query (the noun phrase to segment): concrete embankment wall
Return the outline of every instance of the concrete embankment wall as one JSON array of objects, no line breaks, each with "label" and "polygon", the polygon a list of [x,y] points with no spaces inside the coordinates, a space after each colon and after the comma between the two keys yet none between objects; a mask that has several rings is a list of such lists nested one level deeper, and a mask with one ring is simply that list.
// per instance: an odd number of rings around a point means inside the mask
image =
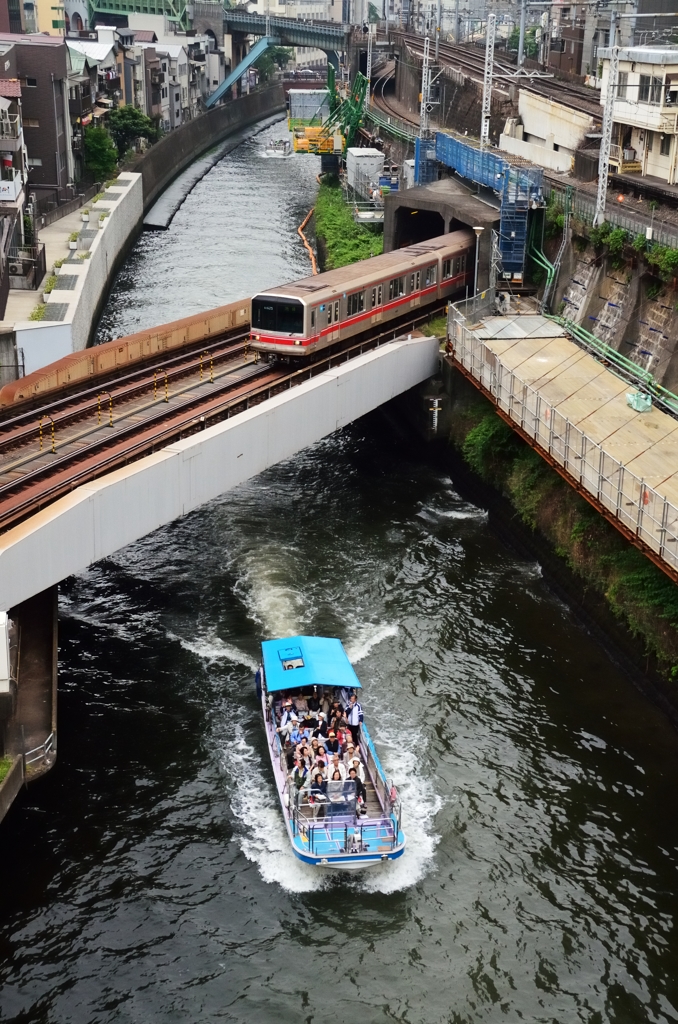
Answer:
[{"label": "concrete embankment wall", "polygon": [[142,156],[131,162],[127,169],[141,174],[143,182],[144,211],[148,209],[173,179],[197,157],[236,130],[246,127],[271,114],[285,109],[285,94],[281,83],[277,83],[231,103],[212,109],[203,116],[182,126],[166,136]]}]

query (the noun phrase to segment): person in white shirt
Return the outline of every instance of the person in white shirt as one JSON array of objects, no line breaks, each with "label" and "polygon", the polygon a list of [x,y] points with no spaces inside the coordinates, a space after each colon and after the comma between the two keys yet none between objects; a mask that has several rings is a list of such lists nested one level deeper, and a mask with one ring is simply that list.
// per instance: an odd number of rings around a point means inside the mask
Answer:
[{"label": "person in white shirt", "polygon": [[349,765],[349,770],[354,767],[361,782],[365,783],[365,771],[359,757],[355,753]]},{"label": "person in white shirt", "polygon": [[335,771],[339,771],[342,781],[346,780],[347,774],[347,768],[340,760],[339,756],[336,752],[333,756],[328,766],[328,779],[332,779]]}]

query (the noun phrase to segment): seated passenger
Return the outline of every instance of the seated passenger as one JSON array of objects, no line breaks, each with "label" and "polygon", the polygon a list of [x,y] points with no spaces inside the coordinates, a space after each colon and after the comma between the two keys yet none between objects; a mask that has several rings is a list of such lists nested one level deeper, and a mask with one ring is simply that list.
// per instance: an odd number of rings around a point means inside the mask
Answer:
[{"label": "seated passenger", "polygon": [[363,765],[358,756],[354,754],[349,767],[349,773],[351,768],[355,768],[357,775],[361,782],[365,783],[365,773]]},{"label": "seated passenger", "polygon": [[340,779],[345,780],[347,776],[347,772],[346,768],[339,758],[339,754],[334,753],[328,767],[329,770],[334,777],[334,773],[339,772]]},{"label": "seated passenger", "polygon": [[311,785],[309,793],[309,801],[313,806],[313,817],[315,818],[324,816],[326,807],[322,806],[327,802],[327,784],[320,772],[317,772]]},{"label": "seated passenger", "polygon": [[318,747],[317,758],[318,761],[322,761],[325,766],[329,763],[329,758],[323,745],[320,743]]},{"label": "seated passenger", "polygon": [[328,730],[327,719],[324,712],[320,712],[318,716],[318,725],[313,731],[313,735],[322,741],[328,736]]},{"label": "seated passenger", "polygon": [[289,742],[295,746],[301,743],[303,738],[303,735],[298,722],[294,723],[294,727],[289,735]]},{"label": "seated passenger", "polygon": [[314,693],[308,698],[307,702],[309,711],[313,712],[316,716],[321,708],[320,701],[317,695],[317,692],[314,688]]},{"label": "seated passenger", "polygon": [[277,731],[281,736],[288,739],[298,722],[298,716],[292,708],[291,701],[284,705]]},{"label": "seated passenger", "polygon": [[330,729],[325,745],[327,751],[331,754],[340,753],[340,744],[337,738],[334,730]]},{"label": "seated passenger", "polygon": [[352,767],[349,771],[349,781],[355,781],[356,787],[356,803],[358,808],[358,812],[362,815],[367,814],[367,792],[363,781],[358,777],[356,768]]},{"label": "seated passenger", "polygon": [[305,784],[309,770],[304,762],[297,760],[292,772],[292,781],[297,790],[301,790]]},{"label": "seated passenger", "polygon": [[343,760],[348,770],[355,754],[355,746],[353,743],[352,739],[349,739],[346,745],[346,751],[343,757]]}]

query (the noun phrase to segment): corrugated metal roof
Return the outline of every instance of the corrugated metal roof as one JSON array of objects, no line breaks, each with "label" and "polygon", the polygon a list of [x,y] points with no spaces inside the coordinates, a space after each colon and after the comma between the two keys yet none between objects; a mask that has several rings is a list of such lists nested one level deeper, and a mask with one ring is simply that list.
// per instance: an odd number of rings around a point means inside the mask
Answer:
[{"label": "corrugated metal roof", "polygon": [[68,39],[67,44],[69,50],[83,54],[89,59],[97,63],[101,63],[110,55],[112,55],[113,48],[110,43],[103,43],[91,41],[78,41]]},{"label": "corrugated metal roof", "polygon": [[0,96],[12,98],[21,96],[21,87],[18,79],[0,79]]}]

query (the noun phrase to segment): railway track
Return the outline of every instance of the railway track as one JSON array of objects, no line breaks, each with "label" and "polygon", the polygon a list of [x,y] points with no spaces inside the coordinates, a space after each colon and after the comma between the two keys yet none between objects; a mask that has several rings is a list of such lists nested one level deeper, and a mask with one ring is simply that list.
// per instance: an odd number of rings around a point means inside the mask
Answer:
[{"label": "railway track", "polygon": [[173,377],[147,373],[144,379],[117,381],[117,388],[100,389],[95,397],[90,389],[65,407],[57,400],[0,424],[0,532],[8,530],[75,488],[256,405],[340,363],[388,341],[432,316],[443,304],[432,304],[415,317],[409,316],[383,330],[368,331],[361,339],[324,353],[315,363],[294,370],[257,362],[252,354],[246,353],[244,338],[232,339],[219,360],[213,359],[211,367],[194,353],[172,368]]}]

